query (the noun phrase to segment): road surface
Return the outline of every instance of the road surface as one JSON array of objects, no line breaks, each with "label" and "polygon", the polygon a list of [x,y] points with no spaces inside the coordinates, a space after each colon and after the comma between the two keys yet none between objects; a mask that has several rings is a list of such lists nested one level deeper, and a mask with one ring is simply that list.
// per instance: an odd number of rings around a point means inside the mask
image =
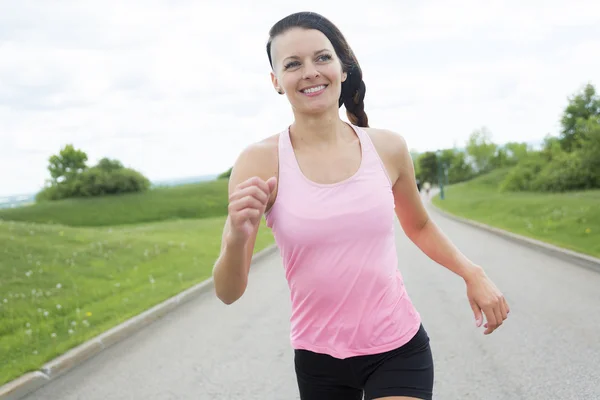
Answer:
[{"label": "road surface", "polygon": [[[432,211],[432,217],[468,257],[484,266],[488,274],[506,295],[512,310],[509,320],[491,336],[484,336],[481,328],[477,330],[461,279],[426,258],[398,229],[398,249],[401,269],[410,295],[422,316],[424,325],[429,333],[436,363],[434,399],[515,400],[519,399],[554,400],[600,400],[600,273],[585,269],[448,219]],[[209,294],[190,302],[166,317],[29,396],[27,400],[168,400],[173,399],[248,400],[252,399],[287,400],[298,399],[288,333],[289,299],[280,259],[277,255],[264,261],[252,272],[248,290],[239,302],[227,307]]]}]

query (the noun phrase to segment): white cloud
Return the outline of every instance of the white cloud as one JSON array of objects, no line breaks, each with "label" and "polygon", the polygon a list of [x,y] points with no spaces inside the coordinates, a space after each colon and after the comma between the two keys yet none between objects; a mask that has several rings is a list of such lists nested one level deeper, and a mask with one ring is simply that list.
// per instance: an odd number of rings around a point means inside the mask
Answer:
[{"label": "white cloud", "polygon": [[222,172],[247,144],[285,128],[293,118],[284,97],[276,95],[271,86],[265,46],[269,27],[279,19],[294,11],[313,10],[328,17],[341,28],[360,60],[367,86],[366,108],[372,125],[393,129],[404,134],[412,148],[424,150],[463,144],[474,129],[486,124],[497,141],[541,139],[547,133],[557,134],[559,118],[569,95],[589,81],[600,86],[600,7],[596,1],[506,1],[476,2],[471,0],[411,2],[380,1],[367,3],[356,0],[338,4],[312,0],[301,4],[267,1],[253,4],[236,0],[206,2],[153,0],[110,1],[64,0],[53,2],[24,0],[0,4],[0,195],[35,191],[45,182],[47,158],[69,142],[87,151],[92,162],[104,156],[114,157],[154,179]]}]

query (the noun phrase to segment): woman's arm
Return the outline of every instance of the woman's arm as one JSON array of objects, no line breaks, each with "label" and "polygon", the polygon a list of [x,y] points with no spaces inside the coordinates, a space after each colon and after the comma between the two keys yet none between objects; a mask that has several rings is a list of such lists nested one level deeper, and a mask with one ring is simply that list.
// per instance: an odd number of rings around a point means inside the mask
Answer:
[{"label": "woman's arm", "polygon": [[276,150],[268,140],[254,145],[245,149],[235,162],[229,181],[229,209],[222,236],[221,252],[213,268],[213,277],[216,296],[226,304],[232,304],[242,296],[247,287],[248,275],[260,222],[265,209],[274,201],[277,169]]},{"label": "woman's arm", "polygon": [[477,326],[482,326],[482,311],[487,321],[485,334],[490,334],[504,322],[509,311],[508,305],[503,295],[485,273],[482,267],[469,260],[450,240],[434,222],[429,216],[424,206],[417,188],[415,173],[412,159],[406,143],[402,136],[388,131],[384,131],[380,136],[385,146],[379,146],[389,170],[396,172],[391,177],[393,185],[393,192],[396,209],[396,213],[403,230],[409,239],[431,259],[461,277],[466,282],[468,299],[476,319]]}]

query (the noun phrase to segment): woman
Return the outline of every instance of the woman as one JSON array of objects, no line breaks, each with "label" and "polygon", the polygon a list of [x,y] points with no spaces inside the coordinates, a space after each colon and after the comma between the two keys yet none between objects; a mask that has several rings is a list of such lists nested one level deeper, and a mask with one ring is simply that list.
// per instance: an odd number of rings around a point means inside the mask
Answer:
[{"label": "woman", "polygon": [[[404,138],[390,130],[370,128],[364,108],[365,87],[360,66],[342,34],[331,22],[318,14],[303,12],[288,16],[272,27],[267,47],[273,86],[279,94],[286,95],[294,114],[294,122],[282,132],[247,147],[235,162],[230,178],[229,213],[223,232],[221,253],[213,272],[216,295],[226,304],[235,303],[245,292],[257,230],[263,213],[281,251],[291,295],[291,342],[295,352],[295,368],[301,399],[324,400],[379,399],[431,399],[434,379],[433,361],[428,336],[406,291],[399,271],[393,225],[396,216],[406,234],[428,257],[465,279],[468,297],[478,325],[482,326],[484,313],[487,320],[485,334],[491,334],[507,317],[509,308],[503,296],[482,270],[458,251],[428,216],[417,191],[412,161]],[[344,104],[350,124],[340,120],[339,109]]]}]

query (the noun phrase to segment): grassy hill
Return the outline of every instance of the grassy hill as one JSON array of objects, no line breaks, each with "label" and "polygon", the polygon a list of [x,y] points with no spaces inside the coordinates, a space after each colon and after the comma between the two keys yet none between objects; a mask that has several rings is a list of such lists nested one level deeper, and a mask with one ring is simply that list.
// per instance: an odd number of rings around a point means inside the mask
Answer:
[{"label": "grassy hill", "polygon": [[79,199],[72,199],[50,202],[40,203],[30,206],[0,210],[0,219],[51,224],[62,224],[72,226],[109,226],[147,222],[151,222],[182,218],[203,218],[227,214],[227,180],[215,180],[207,182],[170,187],[160,187],[147,192],[95,198]]},{"label": "grassy hill", "polygon": [[498,170],[470,181],[446,187],[445,200],[441,200],[438,196],[432,200],[435,205],[453,214],[566,248],[600,258],[600,190],[559,193],[501,192],[497,189],[509,170]]},{"label": "grassy hill", "polygon": [[[2,211],[0,218],[0,299],[0,386],[28,371],[37,369],[44,363],[67,350],[211,276],[213,263],[219,254],[221,235],[227,209],[227,181],[221,181],[152,190],[143,194],[80,200],[70,200]],[[262,223],[255,251],[260,250],[273,243],[272,234]]]}]

